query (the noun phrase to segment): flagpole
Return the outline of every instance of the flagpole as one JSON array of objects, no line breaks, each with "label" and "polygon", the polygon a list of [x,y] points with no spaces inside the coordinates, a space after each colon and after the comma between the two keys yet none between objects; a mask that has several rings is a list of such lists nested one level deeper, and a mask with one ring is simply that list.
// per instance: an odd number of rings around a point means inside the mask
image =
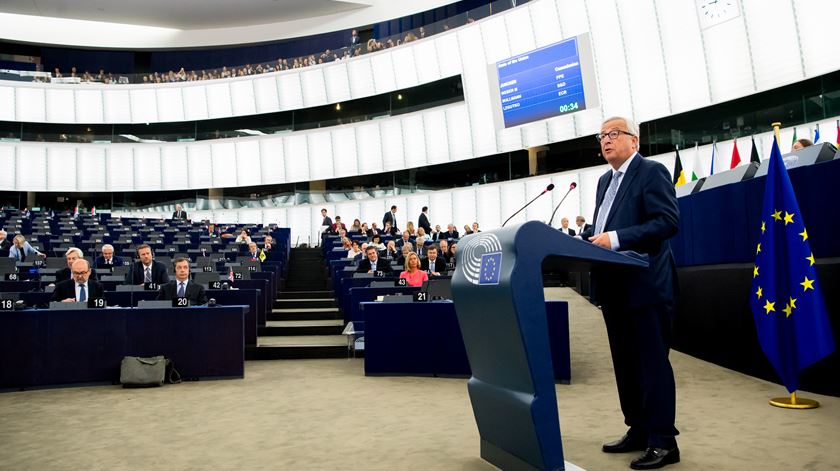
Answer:
[{"label": "flagpole", "polygon": [[775,122],[770,125],[773,127],[776,141],[777,141],[777,145],[781,148],[780,133],[780,129],[781,123],[779,122]]},{"label": "flagpole", "polygon": [[789,409],[809,409],[818,408],[820,405],[818,401],[810,399],[797,398],[796,391],[791,393],[790,397],[784,397],[774,398],[769,401],[769,404],[777,407]]}]

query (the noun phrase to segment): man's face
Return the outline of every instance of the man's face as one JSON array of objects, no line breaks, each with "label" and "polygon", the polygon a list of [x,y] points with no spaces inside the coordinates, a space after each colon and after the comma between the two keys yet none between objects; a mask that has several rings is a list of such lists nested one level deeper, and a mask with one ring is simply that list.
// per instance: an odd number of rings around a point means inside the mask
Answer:
[{"label": "man's face", "polygon": [[252,243],[254,242],[248,244],[250,253],[255,253],[257,249],[257,247],[256,243]]},{"label": "man's face", "polygon": [[152,261],[152,254],[150,248],[146,247],[139,250],[138,252],[138,256],[143,265],[150,265]]},{"label": "man's face", "polygon": [[190,269],[189,262],[185,261],[180,261],[175,266],[175,273],[177,281],[185,281],[189,279]]},{"label": "man's face", "polygon": [[440,225],[436,225],[435,227],[435,231],[440,233],[441,229]]},{"label": "man's face", "polygon": [[437,251],[435,248],[431,247],[427,250],[427,255],[429,260],[432,261],[436,260],[437,256]]},{"label": "man's face", "polygon": [[410,236],[409,232],[408,231],[404,231],[402,235],[403,236],[403,240],[408,241]]},{"label": "man's face", "polygon": [[576,220],[576,224],[579,226],[583,226],[584,224],[584,220],[581,218],[577,218]]},{"label": "man's face", "polygon": [[[638,141],[638,137],[626,134],[628,131],[626,123],[622,120],[612,120],[606,122],[602,125],[600,133],[604,136],[600,143],[602,152],[605,159],[614,169],[618,169],[628,158],[635,154]],[[615,140],[606,135],[606,134],[612,131],[621,131]]]},{"label": "man's face", "polygon": [[86,283],[89,277],[90,273],[90,269],[87,262],[85,260],[75,259],[71,267],[71,269],[73,278],[76,283],[81,284]]},{"label": "man's face", "polygon": [[561,225],[564,229],[568,228],[569,223],[568,219],[564,218],[561,221]]},{"label": "man's face", "polygon": [[371,250],[367,250],[366,254],[369,261],[374,262],[377,260],[377,254],[376,250],[372,249]]},{"label": "man's face", "polygon": [[478,223],[473,223],[472,228],[472,229],[475,233],[477,231],[479,227]]},{"label": "man's face", "polygon": [[448,242],[444,241],[441,241],[440,244],[440,249],[442,252],[446,252],[448,249]]},{"label": "man's face", "polygon": [[113,248],[108,247],[110,248],[103,248],[102,251],[102,255],[105,260],[111,260],[113,256],[114,251]]},{"label": "man's face", "polygon": [[74,251],[67,254],[66,255],[67,266],[72,270],[73,263],[77,260],[79,259],[79,258],[78,254]]},{"label": "man's face", "polygon": [[4,241],[7,237],[7,233],[5,232],[0,232],[0,241]]},{"label": "man's face", "polygon": [[326,217],[327,213],[327,211],[325,210],[321,210],[322,217]]}]

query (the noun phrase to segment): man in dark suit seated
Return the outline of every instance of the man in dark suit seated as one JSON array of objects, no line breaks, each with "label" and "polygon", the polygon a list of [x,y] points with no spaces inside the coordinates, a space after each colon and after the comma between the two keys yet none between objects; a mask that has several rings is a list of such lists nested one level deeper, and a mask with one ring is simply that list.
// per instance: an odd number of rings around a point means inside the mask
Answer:
[{"label": "man in dark suit seated", "polygon": [[660,163],[646,159],[639,154],[639,128],[632,120],[618,117],[605,120],[597,137],[604,157],[611,167],[597,182],[594,228],[583,232],[582,238],[609,250],[630,250],[649,256],[649,268],[630,272],[610,268],[593,268],[591,272],[591,296],[601,306],[606,325],[622,412],[629,429],[621,439],[603,445],[602,451],[609,453],[645,452],[629,464],[634,469],[654,469],[679,462],[680,458],[675,436],[679,433],[675,426],[676,399],[674,375],[669,359],[673,304],[676,284],[676,269],[668,240],[677,233],[679,225],[679,210],[669,170]]},{"label": "man in dark suit seated", "polygon": [[586,224],[585,219],[583,216],[577,216],[576,219],[576,233],[579,235],[586,231],[590,231],[592,227],[591,224]]},{"label": "man in dark suit seated", "polygon": [[7,239],[7,231],[0,229],[0,257],[8,257],[10,248],[12,243]]},{"label": "man in dark suit seated", "polygon": [[143,244],[137,247],[136,252],[139,260],[133,263],[126,275],[124,284],[139,285],[146,283],[153,283],[159,285],[166,284],[169,280],[166,266],[162,263],[153,260],[150,246],[147,244]]},{"label": "man in dark suit seated", "polygon": [[111,269],[116,266],[123,266],[123,261],[122,257],[114,256],[114,248],[111,244],[106,244],[101,247],[101,255],[96,258],[94,264],[96,268],[103,269]]},{"label": "man in dark suit seated", "polygon": [[90,278],[91,272],[90,266],[87,260],[80,258],[74,261],[72,265],[72,272],[73,278],[61,281],[55,284],[55,288],[52,294],[51,301],[70,302],[85,302],[89,299],[102,298],[104,291],[103,286],[95,280]]},{"label": "man in dark suit seated", "polygon": [[186,211],[184,211],[182,206],[180,204],[176,204],[176,208],[174,212],[173,211],[172,219],[183,219],[183,220],[187,219],[187,215]]},{"label": "man in dark suit seated", "polygon": [[[73,279],[73,276],[71,267],[76,260],[85,258],[80,248],[72,247],[66,251],[65,256],[67,263],[67,267],[59,270],[55,274],[57,282]],[[95,269],[91,269],[89,277],[94,280],[98,279]]]},{"label": "man in dark suit seated", "polygon": [[568,218],[564,217],[561,220],[561,226],[560,231],[575,237],[576,233],[575,230],[570,228],[569,227],[569,222]]},{"label": "man in dark suit seated", "polygon": [[157,298],[159,300],[171,300],[177,298],[187,298],[191,305],[202,305],[207,303],[207,297],[203,286],[190,280],[190,264],[187,258],[180,257],[174,260],[173,264],[175,269],[175,279],[161,286]]},{"label": "man in dark suit seated", "polygon": [[356,270],[357,273],[372,273],[381,272],[384,274],[391,274],[392,270],[390,260],[384,259],[379,259],[376,247],[371,245],[371,246],[366,247],[365,252],[366,257],[359,264]]},{"label": "man in dark suit seated", "polygon": [[442,233],[438,236],[438,240],[442,240],[457,239],[459,238],[459,234],[454,225],[450,223],[447,226],[447,231]]},{"label": "man in dark suit seated", "polygon": [[443,256],[439,256],[439,248],[435,245],[431,245],[426,249],[427,257],[421,260],[421,270],[428,271],[430,276],[440,276],[442,273],[446,273],[446,262]]},{"label": "man in dark suit seated", "polygon": [[402,232],[402,236],[400,239],[396,240],[396,247],[401,250],[401,247],[407,243],[411,243],[410,238],[410,234],[407,230]]}]

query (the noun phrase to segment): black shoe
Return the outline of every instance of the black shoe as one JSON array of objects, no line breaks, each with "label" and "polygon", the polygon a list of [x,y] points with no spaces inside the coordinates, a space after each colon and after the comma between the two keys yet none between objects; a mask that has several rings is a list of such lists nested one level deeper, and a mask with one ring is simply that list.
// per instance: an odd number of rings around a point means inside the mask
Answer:
[{"label": "black shoe", "polygon": [[603,444],[602,451],[606,453],[623,453],[646,450],[647,446],[647,441],[638,439],[630,436],[629,434],[625,434],[621,439],[611,442]]},{"label": "black shoe", "polygon": [[637,470],[656,469],[661,468],[669,464],[679,463],[680,459],[679,449],[676,447],[669,449],[650,447],[646,449],[642,456],[634,460],[630,463],[630,467]]}]

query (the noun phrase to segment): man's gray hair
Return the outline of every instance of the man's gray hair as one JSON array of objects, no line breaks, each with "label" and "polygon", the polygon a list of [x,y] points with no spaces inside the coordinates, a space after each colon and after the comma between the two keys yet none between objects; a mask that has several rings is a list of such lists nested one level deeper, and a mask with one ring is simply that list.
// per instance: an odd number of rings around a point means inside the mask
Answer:
[{"label": "man's gray hair", "polygon": [[84,255],[82,250],[78,248],[74,247],[70,247],[65,253],[65,257],[66,257],[72,253],[76,253],[76,255],[80,258],[84,258]]},{"label": "man's gray hair", "polygon": [[110,244],[105,244],[101,247],[100,251],[102,251],[108,248],[112,250],[114,250],[114,247]]},{"label": "man's gray hair", "polygon": [[[633,119],[620,116],[614,116],[603,120],[602,125],[608,122],[613,121],[619,120],[624,121],[628,132],[637,137],[640,138],[640,130],[639,126]],[[640,147],[640,141],[637,141],[636,150],[638,151]]]}]

